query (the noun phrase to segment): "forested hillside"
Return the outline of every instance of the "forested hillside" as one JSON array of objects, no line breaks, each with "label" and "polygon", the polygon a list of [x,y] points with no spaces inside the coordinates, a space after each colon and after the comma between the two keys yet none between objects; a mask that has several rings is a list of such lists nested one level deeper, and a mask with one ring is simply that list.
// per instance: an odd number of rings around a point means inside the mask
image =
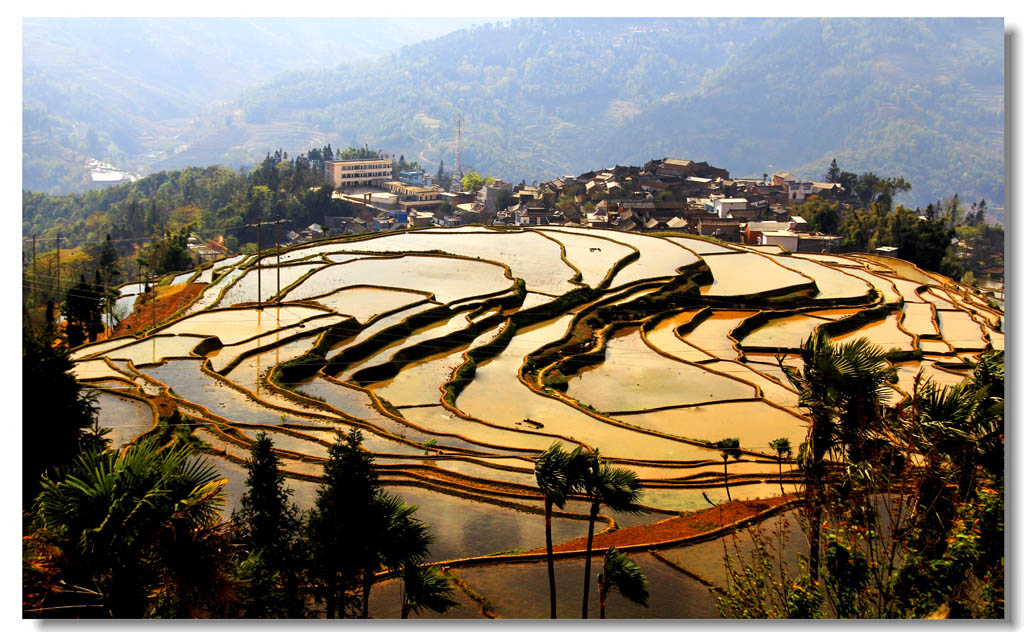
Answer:
[{"label": "forested hillside", "polygon": [[1003,205],[1003,75],[1002,22],[996,20],[803,20],[786,25],[750,46],[706,79],[701,92],[675,102],[656,105],[607,140],[602,156],[628,146],[624,159],[635,160],[647,155],[695,154],[716,164],[729,164],[735,175],[753,175],[783,169],[804,177],[820,179],[833,158],[854,169],[904,175],[915,187],[897,201],[920,206],[958,192],[962,200],[977,201],[982,198]]},{"label": "forested hillside", "polygon": [[[230,111],[221,108],[245,87],[267,80],[284,71],[328,67],[372,57],[425,38],[432,38],[472,23],[469,19],[446,18],[422,20],[398,19],[129,19],[27,19],[23,21],[23,160],[25,188],[53,192],[81,191],[86,158],[112,161],[118,166],[145,172],[190,144],[191,139],[202,138],[230,124]],[[216,162],[227,148],[221,148],[214,160],[183,163],[179,166]],[[303,147],[310,145],[305,140],[320,136],[303,134]],[[266,144],[259,155],[276,145]]]},{"label": "forested hillside", "polygon": [[369,143],[416,155],[428,163],[454,155],[454,115],[464,112],[464,162],[509,179],[543,179],[620,162],[635,163],[651,156],[690,156],[728,165],[739,176],[786,169],[805,177],[820,178],[833,156],[852,168],[905,175],[916,187],[898,200],[920,206],[958,191],[965,201],[985,198],[999,208],[1003,198],[1003,86],[1002,23],[998,20],[805,20],[791,21],[735,20],[520,20],[504,26],[480,27],[409,47],[377,63],[288,76],[245,93],[239,103],[247,121],[257,123],[294,119],[338,135],[343,143]]},{"label": "forested hillside", "polygon": [[[915,186],[896,201],[920,207],[958,192],[966,203],[987,199],[992,217],[1000,218],[1003,201],[1003,24],[999,19],[800,19],[524,19],[461,30],[372,59],[350,62],[342,55],[326,56],[339,64],[284,74],[241,93],[237,100],[202,116],[164,120],[151,134],[174,139],[172,150],[150,157],[152,170],[218,163],[233,167],[260,161],[268,149],[280,147],[293,153],[330,142],[337,146],[369,144],[416,160],[429,169],[454,164],[456,115],[463,112],[464,165],[509,180],[541,180],[616,163],[638,163],[653,156],[693,157],[728,166],[738,176],[785,170],[819,180],[832,157],[856,172],[872,171],[905,176]],[[124,148],[132,143],[101,134],[93,146]],[[88,100],[98,118],[118,111],[104,100]],[[49,111],[32,111],[31,125],[48,126]],[[67,107],[82,107],[80,95],[70,94]],[[221,75],[203,68],[196,82]],[[156,110],[154,116],[176,116],[176,110]],[[26,177],[31,172],[32,152],[27,152]]]},{"label": "forested hillside", "polygon": [[698,89],[706,72],[723,64],[738,50],[777,28],[776,21],[742,20],[530,19],[460,31],[438,39],[403,48],[399,53],[374,63],[339,67],[333,70],[289,75],[245,92],[238,103],[248,123],[265,124],[272,121],[297,120],[338,135],[338,144],[371,144],[419,158],[422,164],[454,163],[456,114],[463,112],[464,163],[508,179],[542,179],[593,168],[635,152],[644,153],[641,141],[619,148],[614,155],[594,156],[594,150],[604,151],[610,136],[641,121],[645,111],[653,105],[682,97]]}]

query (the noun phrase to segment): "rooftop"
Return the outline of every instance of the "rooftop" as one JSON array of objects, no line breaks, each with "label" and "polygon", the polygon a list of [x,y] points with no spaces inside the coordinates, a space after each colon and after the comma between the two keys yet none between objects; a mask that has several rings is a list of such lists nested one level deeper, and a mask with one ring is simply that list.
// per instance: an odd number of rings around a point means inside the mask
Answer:
[{"label": "rooftop", "polygon": [[386,162],[390,164],[392,161],[388,158],[367,158],[363,159],[350,159],[336,160],[326,161],[327,164],[350,164],[354,163],[377,162]]},{"label": "rooftop", "polygon": [[662,164],[672,166],[687,167],[693,165],[693,161],[683,159],[667,158],[664,159]]}]

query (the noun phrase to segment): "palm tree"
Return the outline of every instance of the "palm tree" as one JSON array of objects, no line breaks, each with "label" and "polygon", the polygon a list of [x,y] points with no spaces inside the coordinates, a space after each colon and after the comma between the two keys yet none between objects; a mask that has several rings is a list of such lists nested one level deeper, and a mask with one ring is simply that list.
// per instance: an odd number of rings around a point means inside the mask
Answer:
[{"label": "palm tree", "polygon": [[406,620],[411,612],[418,613],[425,608],[442,614],[454,607],[458,607],[459,603],[452,598],[453,590],[451,583],[447,577],[439,573],[436,566],[424,566],[416,564],[405,564],[402,569],[403,592],[401,618]]},{"label": "palm tree", "polygon": [[780,367],[800,394],[799,403],[810,411],[807,440],[800,450],[800,464],[805,473],[805,504],[809,513],[809,571],[812,579],[817,581],[820,558],[821,492],[826,471],[825,458],[829,452],[841,452],[852,461],[858,461],[863,455],[862,448],[868,432],[876,427],[881,418],[882,405],[891,390],[889,386],[895,375],[895,369],[885,362],[885,351],[862,338],[843,345],[835,345],[825,331],[819,328],[812,333],[801,347],[802,370],[780,363]]},{"label": "palm tree", "polygon": [[377,571],[384,569],[398,570],[406,566],[418,564],[427,558],[433,539],[429,527],[414,517],[416,506],[406,504],[399,496],[380,491],[365,518],[368,528],[366,541],[359,543],[362,561],[362,618],[368,618],[370,593]]},{"label": "palm tree", "polygon": [[886,361],[886,350],[872,343],[866,338],[859,338],[839,347],[840,364],[842,380],[840,392],[843,396],[839,416],[840,438],[844,445],[846,458],[852,462],[862,461],[866,456],[864,447],[870,433],[877,431],[883,418],[883,408],[893,391],[891,384],[896,379],[897,369]]},{"label": "palm tree", "polygon": [[613,510],[621,512],[638,513],[643,511],[638,502],[641,496],[639,479],[633,470],[611,467],[600,461],[599,455],[597,451],[581,457],[580,480],[580,490],[591,504],[589,519],[585,565],[585,574],[583,590],[582,618],[586,619],[588,615],[589,594],[594,525],[601,505],[605,505]]},{"label": "palm tree", "polygon": [[552,517],[553,505],[563,509],[568,496],[578,484],[578,468],[574,464],[579,463],[583,450],[578,447],[571,453],[566,453],[563,449],[561,443],[555,442],[536,459],[535,466],[535,475],[539,489],[544,495],[546,547],[549,584],[550,614],[552,619],[557,619],[555,578],[553,556],[552,529]]},{"label": "palm tree", "polygon": [[723,459],[725,487],[726,488],[728,500],[731,501],[731,494],[729,490],[727,464],[729,459],[738,460],[741,456],[739,439],[735,438],[726,438],[717,442],[715,446],[721,450],[721,455]]},{"label": "palm tree", "polygon": [[648,607],[648,599],[647,580],[638,565],[614,547],[610,547],[606,552],[605,557],[603,571],[598,577],[600,604],[600,618],[605,620],[606,602],[607,593],[616,589],[625,598],[644,607]]},{"label": "palm tree", "polygon": [[[911,396],[910,405],[917,415],[904,423],[904,431],[915,450],[923,456],[924,466],[918,483],[919,507],[925,508],[922,538],[926,540],[935,536],[924,548],[943,545],[943,540],[957,504],[974,501],[979,465],[985,466],[995,460],[988,454],[1003,435],[1003,399],[990,397],[991,387],[972,378],[952,387],[939,387],[932,380],[918,381]],[[1001,463],[993,473],[999,475],[1003,469]]]},{"label": "palm tree", "polygon": [[164,446],[152,439],[145,439],[121,451],[83,452],[68,467],[42,477],[42,491],[36,501],[37,512],[35,530],[38,541],[61,553],[54,560],[63,584],[87,587],[105,613],[116,618],[137,618],[155,613],[173,616],[208,616],[221,612],[233,588],[222,570],[227,569],[225,532],[220,520],[224,483],[215,467],[203,459],[194,459],[190,447],[180,443]]},{"label": "palm tree", "polygon": [[776,451],[779,467],[780,492],[784,497],[785,493],[782,482],[782,462],[783,458],[789,458],[792,453],[791,445],[789,439],[785,437],[780,437],[770,442],[770,447]]}]

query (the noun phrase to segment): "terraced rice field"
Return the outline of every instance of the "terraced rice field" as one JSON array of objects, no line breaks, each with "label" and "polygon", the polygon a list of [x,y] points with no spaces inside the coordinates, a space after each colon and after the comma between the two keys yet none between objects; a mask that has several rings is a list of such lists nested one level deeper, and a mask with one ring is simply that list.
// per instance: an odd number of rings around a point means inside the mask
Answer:
[{"label": "terraced rice field", "polygon": [[[877,344],[906,352],[891,359],[899,374],[891,397],[905,397],[919,371],[939,384],[954,385],[967,376],[978,351],[1003,347],[1002,315],[950,280],[885,257],[778,254],[691,238],[568,228],[509,230],[469,227],[405,232],[319,242],[281,252],[281,295],[277,295],[277,254],[256,257],[234,256],[166,281],[207,284],[195,301],[154,329],[73,350],[75,378],[99,391],[100,420],[121,446],[150,431],[156,418],[148,397],[176,403],[227,480],[228,513],[244,491],[246,449],[260,430],[270,431],[300,508],[311,507],[327,450],[337,430],[360,429],[389,489],[415,505],[438,539],[431,553],[434,562],[460,561],[447,571],[488,600],[498,616],[547,616],[546,568],[531,552],[544,545],[543,500],[533,476],[533,459],[553,442],[585,446],[639,474],[648,513],[633,517],[602,510],[598,530],[612,526],[653,528],[666,518],[719,504],[726,496],[719,452],[710,444],[726,437],[740,438],[743,459],[728,466],[732,498],[777,502],[782,490],[771,440],[785,436],[797,447],[806,435],[806,413],[777,361],[799,368],[798,348],[810,332],[821,327],[843,341],[866,336]],[[718,615],[705,587],[677,567],[719,582],[720,543],[662,546],[663,554],[633,553],[652,586],[650,610],[609,598],[611,616],[700,617]],[[554,522],[555,543],[567,545],[586,534],[586,504],[574,497]],[[558,562],[565,616],[577,612],[572,581],[580,581],[582,558],[573,554]],[[388,580],[375,587],[376,617],[394,614],[398,585]],[[478,603],[460,588],[453,617],[483,616]],[[799,479],[792,461],[783,462],[782,491],[793,492]],[[126,310],[143,288],[131,283],[120,288]]]},{"label": "terraced rice field", "polygon": [[704,260],[709,266],[714,277],[713,283],[704,292],[710,296],[724,296],[747,295],[790,289],[795,289],[813,282],[812,278],[802,274],[794,268],[785,266],[769,257],[758,253],[748,252],[735,254],[707,255]]}]

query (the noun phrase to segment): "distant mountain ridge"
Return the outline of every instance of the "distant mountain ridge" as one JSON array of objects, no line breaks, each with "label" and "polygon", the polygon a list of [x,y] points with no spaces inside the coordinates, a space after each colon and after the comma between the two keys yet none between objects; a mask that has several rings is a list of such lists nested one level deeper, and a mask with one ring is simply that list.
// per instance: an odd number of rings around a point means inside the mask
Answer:
[{"label": "distant mountain ridge", "polygon": [[162,158],[225,127],[225,113],[217,105],[233,100],[242,88],[267,80],[283,72],[335,66],[342,61],[371,58],[423,38],[434,37],[475,22],[466,18],[408,19],[113,18],[40,18],[23,20],[23,87],[24,179],[26,188],[59,192],[75,190],[86,158],[104,159],[148,173]]},{"label": "distant mountain ridge", "polygon": [[235,101],[192,121],[180,135],[181,147],[151,165],[152,170],[215,163],[236,166],[252,162],[278,146],[295,153],[330,141],[336,146],[367,144],[414,159],[434,170],[442,159],[449,170],[455,164],[455,115],[463,113],[464,164],[508,180],[540,180],[620,163],[639,164],[653,156],[690,157],[728,166],[735,174],[750,175],[781,170],[819,179],[834,156],[844,170],[906,176],[915,187],[896,201],[918,206],[958,192],[964,201],[986,198],[997,209],[1003,202],[1003,25],[1000,19],[601,19],[524,19],[460,30],[369,60],[283,74],[266,83],[245,89]]}]

